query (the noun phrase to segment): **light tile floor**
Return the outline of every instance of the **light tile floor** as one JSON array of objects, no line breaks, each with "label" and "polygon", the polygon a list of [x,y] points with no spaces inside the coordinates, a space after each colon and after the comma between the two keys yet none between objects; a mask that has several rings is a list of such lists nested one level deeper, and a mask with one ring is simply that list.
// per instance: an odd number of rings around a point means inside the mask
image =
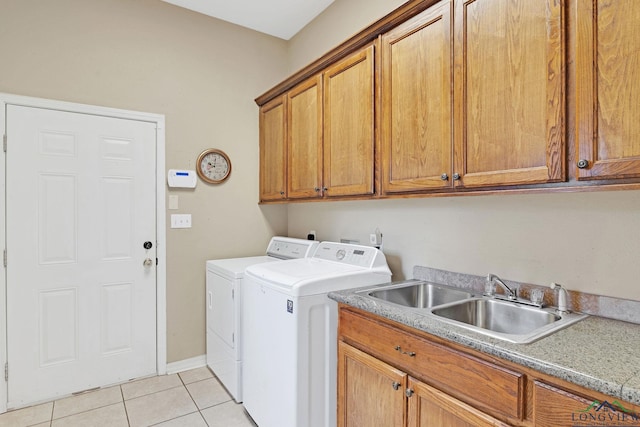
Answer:
[{"label": "light tile floor", "polygon": [[5,413],[0,416],[0,426],[21,427],[33,426],[38,427],[103,427],[107,426],[120,427],[158,426],[165,427],[256,427],[241,405],[236,404],[207,367],[203,367],[175,374],[153,377],[129,382],[119,385]]}]

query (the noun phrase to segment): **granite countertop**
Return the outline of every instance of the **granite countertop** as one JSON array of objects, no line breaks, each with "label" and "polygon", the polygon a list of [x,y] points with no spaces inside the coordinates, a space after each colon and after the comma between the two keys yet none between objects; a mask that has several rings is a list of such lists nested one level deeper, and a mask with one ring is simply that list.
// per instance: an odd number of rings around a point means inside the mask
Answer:
[{"label": "granite countertop", "polygon": [[346,304],[468,347],[570,382],[623,400],[640,406],[640,346],[637,341],[640,336],[640,325],[596,316],[590,316],[551,335],[529,344],[514,344],[471,331],[439,320],[431,315],[422,314],[416,310],[357,294],[358,290],[373,288],[369,287],[329,293],[329,297],[338,302]]}]

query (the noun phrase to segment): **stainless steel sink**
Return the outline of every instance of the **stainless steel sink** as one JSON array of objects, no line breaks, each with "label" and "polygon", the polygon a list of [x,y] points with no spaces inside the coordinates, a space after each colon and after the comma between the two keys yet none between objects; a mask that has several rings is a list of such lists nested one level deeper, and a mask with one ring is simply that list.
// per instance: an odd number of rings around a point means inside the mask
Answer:
[{"label": "stainless steel sink", "polygon": [[370,296],[382,300],[407,307],[418,308],[429,308],[458,301],[465,300],[473,297],[472,294],[461,290],[427,282],[411,282],[409,283],[400,285],[396,284],[382,288],[377,288],[373,291],[369,290],[362,292]]},{"label": "stainless steel sink", "polygon": [[586,317],[585,315],[570,313],[563,313],[559,314],[549,309],[534,308],[512,302],[483,298],[477,298],[433,308],[430,312],[440,319],[477,332],[516,343],[529,343],[559,330]]}]

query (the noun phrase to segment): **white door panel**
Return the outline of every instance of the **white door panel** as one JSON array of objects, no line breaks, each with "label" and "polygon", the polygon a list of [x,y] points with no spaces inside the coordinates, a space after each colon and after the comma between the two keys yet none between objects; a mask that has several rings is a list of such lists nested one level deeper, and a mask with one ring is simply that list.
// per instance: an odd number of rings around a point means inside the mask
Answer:
[{"label": "white door panel", "polygon": [[[9,380],[8,387],[9,406],[19,406],[156,372],[156,250],[155,123],[36,108],[7,105],[7,254],[7,313]],[[146,257],[154,260],[151,266],[142,266]],[[149,240],[154,246],[147,251],[143,246]]]}]

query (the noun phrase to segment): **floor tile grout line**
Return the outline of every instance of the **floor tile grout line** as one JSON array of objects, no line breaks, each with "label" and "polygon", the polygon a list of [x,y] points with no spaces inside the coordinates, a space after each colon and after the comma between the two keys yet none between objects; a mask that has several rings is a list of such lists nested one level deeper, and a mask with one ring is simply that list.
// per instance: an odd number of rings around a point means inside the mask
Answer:
[{"label": "floor tile grout line", "polygon": [[[53,421],[63,420],[83,414],[89,413],[89,412],[117,405],[121,402],[123,404],[125,411],[125,415],[126,413],[126,405],[124,405],[124,400],[119,402],[117,402],[103,405],[99,406],[93,408],[78,412],[69,414],[55,419],[51,419],[50,421],[50,425],[52,425]],[[128,416],[127,419],[128,424],[129,424],[128,420]]]},{"label": "floor tile grout line", "polygon": [[124,397],[124,393],[122,389],[122,385],[120,385],[119,388],[120,388],[120,392],[122,399],[122,403],[124,408],[125,414],[127,421],[127,425],[130,427],[131,425],[127,408],[126,401]]},{"label": "floor tile grout line", "polygon": [[[74,396],[71,396],[64,398],[52,401],[52,412],[50,422],[51,424],[56,420],[62,419],[81,414],[89,412],[94,410],[101,409],[106,407],[115,405],[119,403],[124,403],[124,396],[122,395],[122,391],[120,388],[122,400],[117,402],[99,404],[99,405],[88,409],[77,412],[71,413],[61,417],[53,418],[55,411],[55,405],[59,400],[63,400]],[[125,406],[125,412],[126,410],[126,404]]]}]

